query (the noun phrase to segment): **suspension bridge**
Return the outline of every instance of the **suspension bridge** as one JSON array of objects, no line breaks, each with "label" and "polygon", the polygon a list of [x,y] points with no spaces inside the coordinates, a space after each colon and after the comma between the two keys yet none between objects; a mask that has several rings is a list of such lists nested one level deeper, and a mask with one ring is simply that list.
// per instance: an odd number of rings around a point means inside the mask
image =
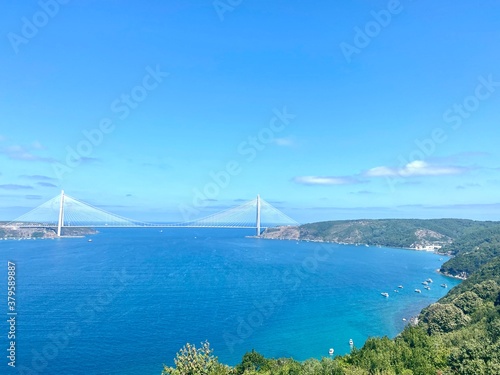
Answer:
[{"label": "suspension bridge", "polygon": [[114,228],[142,228],[147,227],[170,228],[238,228],[255,229],[258,237],[263,229],[273,226],[296,225],[300,224],[258,196],[254,199],[236,207],[232,208],[195,220],[166,224],[151,223],[135,220],[111,213],[69,196],[63,190],[60,194],[7,224],[6,226],[16,228],[36,228],[40,227],[56,229],[60,238],[63,227]]}]

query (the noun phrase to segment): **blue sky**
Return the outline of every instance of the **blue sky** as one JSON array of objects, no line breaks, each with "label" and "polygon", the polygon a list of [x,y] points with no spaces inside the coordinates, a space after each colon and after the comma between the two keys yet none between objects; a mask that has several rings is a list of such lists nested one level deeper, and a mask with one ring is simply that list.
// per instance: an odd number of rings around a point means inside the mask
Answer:
[{"label": "blue sky", "polygon": [[420,1],[370,1],[320,2],[244,0],[155,1],[140,2],[43,0],[4,4],[0,17],[0,220],[13,219],[65,190],[71,196],[125,216],[145,220],[175,220],[211,213],[253,198],[257,193],[300,222],[336,219],[399,217],[453,217],[500,220],[500,166],[499,149],[500,105],[500,32],[497,27],[500,2],[489,0],[478,3],[446,0],[431,4]]}]

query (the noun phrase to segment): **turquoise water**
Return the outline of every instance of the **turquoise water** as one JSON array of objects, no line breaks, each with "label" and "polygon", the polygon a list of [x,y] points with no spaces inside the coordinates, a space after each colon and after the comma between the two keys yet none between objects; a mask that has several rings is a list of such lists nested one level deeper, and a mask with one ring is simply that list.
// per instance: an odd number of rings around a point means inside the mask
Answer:
[{"label": "turquoise water", "polygon": [[[300,360],[328,355],[328,348],[334,348],[337,355],[349,352],[348,340],[352,338],[356,346],[361,346],[368,336],[394,336],[404,328],[404,321],[447,293],[439,284],[457,285],[458,281],[439,275],[435,271],[447,258],[428,253],[396,249],[246,238],[251,232],[238,230],[147,229],[108,229],[92,237],[93,241],[77,239],[15,241],[0,241],[0,255],[4,269],[0,269],[0,285],[7,285],[7,259],[17,264],[17,296],[16,369],[8,368],[6,359],[0,365],[3,373],[50,374],[160,374],[163,363],[172,364],[176,353],[186,342],[197,343],[208,339],[221,361],[235,365],[245,352],[254,349],[269,357],[288,356]],[[421,282],[430,277],[434,280],[430,291],[425,290]],[[0,348],[9,348],[6,335],[0,335]],[[7,319],[1,319],[0,332],[8,332]],[[0,287],[0,302],[6,300],[6,287]],[[397,293],[393,292],[400,284],[405,287]],[[380,292],[389,292],[389,298],[382,297]],[[422,289],[422,294],[414,293],[415,288]]]}]

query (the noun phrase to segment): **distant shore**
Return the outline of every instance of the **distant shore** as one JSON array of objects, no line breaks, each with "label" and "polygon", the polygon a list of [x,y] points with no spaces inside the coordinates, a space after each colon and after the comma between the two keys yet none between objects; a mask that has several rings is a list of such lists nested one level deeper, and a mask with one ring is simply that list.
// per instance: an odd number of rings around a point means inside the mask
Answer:
[{"label": "distant shore", "polygon": [[62,229],[62,236],[58,237],[55,229],[50,227],[40,227],[26,228],[11,226],[0,226],[0,240],[30,240],[45,239],[68,238],[82,238],[88,235],[93,235],[98,233],[94,228],[85,228],[67,227]]},{"label": "distant shore", "polygon": [[438,255],[446,256],[450,256],[449,254],[445,254],[441,253],[436,250],[430,250],[408,247],[401,247],[389,245],[381,244],[352,243],[348,242],[342,242],[332,241],[317,239],[311,239],[289,238],[280,238],[266,237],[262,236],[245,236],[248,238],[256,238],[268,240],[293,241],[307,242],[320,243],[326,243],[331,244],[346,245],[364,247],[371,247],[384,248],[384,247],[404,250],[408,250],[422,252],[432,253]]}]

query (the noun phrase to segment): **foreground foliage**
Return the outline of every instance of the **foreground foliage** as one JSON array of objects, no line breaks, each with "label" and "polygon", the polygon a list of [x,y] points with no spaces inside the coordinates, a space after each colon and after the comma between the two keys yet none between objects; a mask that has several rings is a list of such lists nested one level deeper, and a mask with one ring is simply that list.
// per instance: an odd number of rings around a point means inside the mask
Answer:
[{"label": "foreground foliage", "polygon": [[231,374],[235,371],[228,366],[219,363],[217,357],[213,356],[213,352],[208,342],[202,343],[200,348],[196,348],[196,346],[188,343],[178,352],[175,359],[174,358],[175,367],[169,367],[165,366],[162,375],[187,375],[204,374],[208,375],[225,374]]}]

